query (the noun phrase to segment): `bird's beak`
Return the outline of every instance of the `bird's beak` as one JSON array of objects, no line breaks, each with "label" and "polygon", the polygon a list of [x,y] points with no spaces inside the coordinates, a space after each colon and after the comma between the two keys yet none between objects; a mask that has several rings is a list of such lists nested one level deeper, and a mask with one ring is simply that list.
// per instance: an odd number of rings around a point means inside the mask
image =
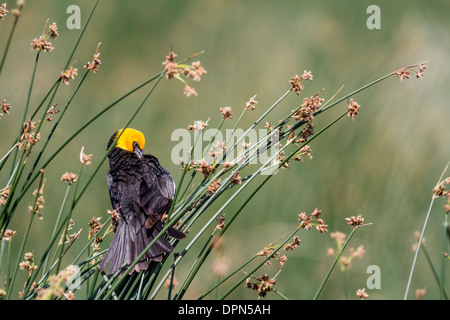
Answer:
[{"label": "bird's beak", "polygon": [[134,149],[133,147],[133,151],[137,156],[138,158],[142,159],[143,157],[143,152],[138,143],[135,142],[133,145]]}]

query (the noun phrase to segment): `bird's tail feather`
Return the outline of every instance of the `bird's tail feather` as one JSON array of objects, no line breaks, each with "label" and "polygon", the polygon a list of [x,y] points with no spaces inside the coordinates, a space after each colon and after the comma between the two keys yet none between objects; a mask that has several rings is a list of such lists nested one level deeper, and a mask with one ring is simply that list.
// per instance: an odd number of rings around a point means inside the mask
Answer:
[{"label": "bird's tail feather", "polygon": [[[107,252],[103,258],[100,265],[100,271],[103,272],[110,264],[108,272],[111,275],[121,268],[121,267],[125,262],[127,266],[131,265],[142,252],[161,231],[163,227],[163,225],[159,220],[151,229],[141,228],[136,232],[134,227],[125,222],[119,224],[113,239]],[[162,234],[130,272],[145,270],[148,268],[147,258],[151,259],[155,261],[162,261],[162,253],[169,253],[173,251],[173,247],[165,237]]]}]

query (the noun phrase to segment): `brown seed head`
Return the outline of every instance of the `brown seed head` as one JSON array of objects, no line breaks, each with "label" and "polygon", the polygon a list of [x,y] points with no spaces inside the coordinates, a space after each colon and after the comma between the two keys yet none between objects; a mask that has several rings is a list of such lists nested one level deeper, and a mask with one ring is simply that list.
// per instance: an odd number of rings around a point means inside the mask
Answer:
[{"label": "brown seed head", "polygon": [[3,20],[4,20],[4,17],[10,12],[6,9],[7,5],[8,4],[4,3],[0,6],[0,19]]}]

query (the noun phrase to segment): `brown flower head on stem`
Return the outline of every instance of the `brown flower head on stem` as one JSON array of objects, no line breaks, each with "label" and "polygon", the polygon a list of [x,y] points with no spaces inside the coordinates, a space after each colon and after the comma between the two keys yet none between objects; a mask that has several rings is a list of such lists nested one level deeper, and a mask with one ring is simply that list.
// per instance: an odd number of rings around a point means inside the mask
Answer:
[{"label": "brown flower head on stem", "polygon": [[41,215],[39,210],[43,208],[44,206],[45,200],[43,194],[44,187],[45,185],[46,179],[43,179],[42,185],[41,185],[39,189],[34,190],[33,195],[35,198],[34,207],[29,205],[28,209],[30,213],[34,214],[38,214],[39,219],[42,219],[42,215]]},{"label": "brown flower head on stem", "polygon": [[1,120],[1,116],[5,114],[9,114],[9,110],[11,109],[11,105],[5,101],[7,101],[7,99],[6,97],[0,105],[0,112],[1,110],[0,117]]},{"label": "brown flower head on stem", "polygon": [[12,10],[12,13],[17,17],[19,17],[21,13],[21,11],[23,8],[24,4],[24,0],[18,0],[17,2],[17,6],[16,8]]},{"label": "brown flower head on stem", "polygon": [[306,155],[309,159],[312,159],[311,150],[309,145],[304,145],[306,146],[302,147],[294,157],[294,160],[297,161],[303,161],[302,155]]},{"label": "brown flower head on stem", "polygon": [[5,205],[10,192],[11,186],[11,185],[8,186],[2,189],[0,189],[0,205]]},{"label": "brown flower head on stem", "polygon": [[35,134],[35,132],[30,132],[35,129],[37,125],[37,123],[32,121],[30,118],[28,121],[24,123],[23,127],[23,131],[22,135],[18,144],[19,149],[25,148],[26,151],[31,146],[29,145],[34,145],[39,141],[41,136],[40,133]]},{"label": "brown flower head on stem", "polygon": [[111,215],[111,218],[113,230],[115,232],[118,225],[118,220],[122,219],[120,214],[119,211],[121,207],[118,208],[114,209],[111,211],[112,210],[107,210],[107,214]]},{"label": "brown flower head on stem", "polygon": [[183,171],[185,170],[188,171],[192,169],[195,169],[196,165],[194,161],[191,161],[185,164],[186,163],[182,160],[180,160],[181,167],[180,170]]},{"label": "brown flower head on stem", "polygon": [[320,109],[321,105],[324,100],[323,98],[318,97],[318,92],[317,94],[308,98],[304,98],[303,102],[299,109],[298,109],[293,113],[291,117],[295,119],[297,121],[304,121],[310,123],[313,119],[313,113],[314,113]]},{"label": "brown flower head on stem", "polygon": [[292,86],[290,90],[292,91],[293,90],[295,91],[297,95],[299,95],[301,90],[304,88],[300,81],[304,80],[297,75],[294,75],[289,82]]},{"label": "brown flower head on stem", "polygon": [[203,131],[208,125],[209,119],[205,122],[201,121],[196,121],[195,120],[194,125],[190,125],[188,126],[188,130],[195,130],[199,132]]},{"label": "brown flower head on stem", "polygon": [[197,96],[198,95],[196,89],[192,87],[191,87],[188,85],[186,85],[184,89],[184,94],[188,97],[192,96],[193,95]]},{"label": "brown flower head on stem", "polygon": [[21,270],[26,270],[28,271],[30,276],[32,275],[33,271],[37,269],[38,267],[34,262],[34,256],[33,252],[27,252],[29,253],[25,253],[24,257],[25,261],[22,261],[19,265],[19,266]]},{"label": "brown flower head on stem", "polygon": [[348,117],[351,117],[353,121],[356,114],[357,115],[358,115],[360,107],[360,105],[356,102],[352,98],[348,104]]},{"label": "brown flower head on stem", "polygon": [[363,289],[358,289],[356,292],[357,296],[362,300],[366,299],[368,296],[369,295],[365,292],[365,288],[361,288]]},{"label": "brown flower head on stem", "polygon": [[46,117],[46,121],[52,121],[53,117],[53,115],[58,113],[61,110],[57,109],[56,108],[57,104],[56,103],[54,104],[50,107],[46,113],[48,114],[47,119]]},{"label": "brown flower head on stem", "polygon": [[36,38],[32,40],[32,49],[35,50],[49,52],[53,50],[54,48],[51,43],[46,40],[44,36],[40,36],[39,39]]},{"label": "brown flower head on stem", "polygon": [[8,4],[4,3],[0,6],[0,19],[3,20],[4,20],[4,17],[10,12],[6,9],[7,5]]},{"label": "brown flower head on stem", "polygon": [[225,224],[225,215],[223,214],[217,219],[215,220],[219,223],[216,226],[216,230],[222,230],[224,228]]},{"label": "brown flower head on stem", "polygon": [[[49,27],[49,31],[45,32],[45,28],[43,33],[39,38],[34,38],[31,43],[33,51],[34,50],[38,50],[39,52],[43,51],[48,52],[52,51],[54,48],[51,43],[51,42],[47,41],[49,38],[54,39],[58,36],[57,26],[55,22]],[[48,22],[47,20],[46,27]]]},{"label": "brown flower head on stem", "polygon": [[209,195],[213,195],[217,191],[220,186],[221,180],[219,179],[214,180],[207,188],[209,193]]},{"label": "brown flower head on stem", "polygon": [[269,278],[268,274],[263,274],[265,275],[256,278],[257,283],[252,283],[249,277],[248,279],[247,279],[244,286],[247,288],[258,291],[257,292],[258,296],[263,297],[265,297],[267,293],[268,292],[272,291],[275,284],[276,284],[276,280],[274,276],[274,278]]},{"label": "brown flower head on stem", "polygon": [[79,74],[77,73],[78,69],[77,68],[73,68],[71,65],[70,68],[67,70],[62,71],[60,77],[58,78],[62,80],[64,84],[69,85],[69,79],[73,79]]},{"label": "brown flower head on stem", "polygon": [[204,174],[204,178],[206,179],[210,174],[215,172],[215,167],[211,165],[208,164],[205,160],[206,159],[201,159],[199,162],[199,164],[197,170],[198,171]]},{"label": "brown flower head on stem", "polygon": [[304,70],[304,72],[302,76],[301,77],[302,79],[311,81],[313,80],[313,76],[311,72],[312,71],[308,71]]},{"label": "brown flower head on stem", "polygon": [[55,39],[59,35],[56,23],[54,22],[51,26],[50,24],[49,31],[49,36],[51,39]]},{"label": "brown flower head on stem", "polygon": [[89,223],[89,228],[88,241],[91,237],[95,236],[98,232],[103,226],[104,225],[100,223],[101,217],[96,218],[96,217],[93,216]]},{"label": "brown flower head on stem", "polygon": [[287,256],[286,255],[282,255],[284,256],[280,257],[279,261],[280,265],[280,267],[284,266],[284,264],[285,264],[287,260]]},{"label": "brown flower head on stem", "polygon": [[[1,240],[2,241],[6,241],[4,240],[8,241],[12,239],[12,236],[13,238],[16,234],[16,231],[14,231],[10,229],[6,229],[6,231],[5,231]],[[0,234],[1,232],[3,230],[0,230]]]},{"label": "brown flower head on stem", "polygon": [[67,172],[63,174],[60,180],[64,182],[68,182],[69,185],[76,181],[77,177],[78,176],[74,173],[71,173]]},{"label": "brown flower head on stem", "polygon": [[[79,231],[71,234],[66,234],[65,241],[64,243],[73,243],[79,236],[82,230],[81,228]],[[67,231],[72,229],[72,228],[74,224],[72,219],[70,227],[67,228]]]},{"label": "brown flower head on stem", "polygon": [[175,75],[179,73],[178,66],[178,64],[173,60],[178,56],[172,51],[170,51],[168,57],[167,55],[165,60],[162,64],[164,67],[166,74],[166,78],[169,79],[173,78]]},{"label": "brown flower head on stem", "polygon": [[184,64],[180,64],[175,61],[177,55],[171,50],[168,55],[162,63],[164,67],[165,77],[169,79],[175,78],[182,82],[185,85],[184,90],[184,94],[188,97],[193,95],[197,95],[196,89],[190,86],[181,76],[184,75],[191,78],[195,81],[200,81],[202,76],[208,72],[201,65],[200,61],[195,61],[190,65]]},{"label": "brown flower head on stem", "polygon": [[433,198],[444,197],[442,198],[449,197],[450,197],[450,190],[446,190],[444,184],[449,184],[450,178],[450,177],[441,182],[433,188],[433,193],[434,191]]},{"label": "brown flower head on stem", "polygon": [[266,121],[265,120],[265,124],[264,128],[266,128],[270,130],[274,129],[273,128],[273,127],[270,122]]},{"label": "brown flower head on stem", "polygon": [[84,151],[84,146],[83,146],[80,153],[80,162],[85,165],[88,166],[91,164],[91,158],[94,156],[91,154],[85,154]]},{"label": "brown flower head on stem", "polygon": [[227,117],[228,118],[232,119],[233,118],[232,111],[230,106],[226,106],[228,107],[220,108],[220,112],[223,116],[224,121]]},{"label": "brown flower head on stem", "polygon": [[234,164],[235,163],[228,161],[230,160],[225,160],[223,163],[224,169],[226,169],[231,168]]},{"label": "brown flower head on stem", "polygon": [[239,174],[239,171],[237,172],[232,176],[230,180],[231,184],[231,188],[232,187],[234,186],[242,183],[241,178]]},{"label": "brown flower head on stem", "polygon": [[200,61],[196,61],[192,63],[191,66],[185,66],[184,69],[184,74],[190,77],[195,81],[199,81],[201,80],[201,76],[206,74],[207,73],[206,71],[201,65]]},{"label": "brown flower head on stem", "polygon": [[210,153],[209,153],[212,158],[216,158],[218,155],[218,151],[214,150],[216,149],[211,149]]},{"label": "brown flower head on stem", "polygon": [[294,236],[294,241],[291,243],[287,243],[289,244],[284,245],[283,249],[287,251],[293,250],[291,251],[293,251],[299,246],[301,241],[299,237],[298,236]]},{"label": "brown flower head on stem", "polygon": [[[416,74],[416,78],[422,78],[423,76],[423,72],[427,67],[424,63],[426,62],[422,62],[422,63],[411,65],[400,69],[393,72],[393,73],[399,77],[401,81],[405,78],[410,79],[411,75],[410,77],[411,72],[415,72]],[[417,70],[414,69],[417,68]]]},{"label": "brown flower head on stem", "polygon": [[205,75],[207,72],[201,65],[200,61],[196,61],[191,64],[194,69],[197,73],[197,74],[201,76],[201,75]]},{"label": "brown flower head on stem", "polygon": [[245,108],[247,108],[253,111],[254,110],[256,109],[257,100],[256,102],[254,99],[256,96],[255,96],[251,98],[250,99],[248,102],[246,102]]},{"label": "brown flower head on stem", "polygon": [[311,80],[314,78],[313,77],[310,70],[308,72],[305,70],[302,76],[298,76],[298,75],[293,76],[289,82],[292,86],[290,90],[292,91],[293,90],[295,91],[297,95],[299,95],[301,90],[304,88],[301,82],[304,80]]},{"label": "brown flower head on stem", "polygon": [[364,218],[360,215],[356,216],[352,216],[348,218],[345,219],[349,225],[350,225],[355,229],[359,227],[364,225]]},{"label": "brown flower head on stem", "polygon": [[301,212],[298,216],[299,225],[298,228],[303,228],[307,230],[309,230],[313,225],[320,233],[327,232],[329,231],[326,228],[328,227],[323,219],[319,218],[321,212],[322,211],[316,208],[311,214],[307,215],[303,212]]},{"label": "brown flower head on stem", "polygon": [[99,68],[100,64],[101,66],[101,61],[99,58],[100,52],[98,52],[99,47],[101,44],[101,42],[100,42],[97,47],[96,51],[93,57],[93,61],[91,63],[90,61],[83,67],[88,70],[92,70],[94,73],[98,72]]},{"label": "brown flower head on stem", "polygon": [[226,147],[226,142],[224,141],[217,141],[215,145],[216,148],[218,148],[223,151],[226,150],[227,146]]}]

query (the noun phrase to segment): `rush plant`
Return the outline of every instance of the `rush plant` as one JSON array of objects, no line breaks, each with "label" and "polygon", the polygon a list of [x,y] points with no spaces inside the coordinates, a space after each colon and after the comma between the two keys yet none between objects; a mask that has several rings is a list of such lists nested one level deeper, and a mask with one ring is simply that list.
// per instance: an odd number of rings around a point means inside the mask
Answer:
[{"label": "rush plant", "polygon": [[[180,158],[181,174],[177,182],[175,197],[160,236],[170,227],[175,227],[189,234],[185,240],[172,239],[171,243],[178,254],[165,256],[161,262],[150,261],[148,271],[129,273],[144,254],[146,250],[130,265],[125,265],[111,276],[100,273],[98,266],[110,240],[117,212],[109,211],[110,217],[105,221],[95,217],[85,223],[89,228],[88,237],[80,237],[81,230],[73,233],[72,212],[84,200],[83,196],[105,162],[109,150],[97,156],[94,168],[86,169],[91,163],[91,155],[81,148],[78,172],[66,172],[61,179],[66,185],[61,197],[45,195],[45,185],[54,182],[46,179],[46,170],[57,165],[57,158],[66,147],[88,127],[125,99],[139,91],[147,90],[132,112],[124,113],[123,122],[114,124],[114,128],[128,128],[143,108],[152,108],[151,97],[163,79],[177,79],[183,84],[185,96],[198,95],[189,82],[199,80],[207,73],[197,59],[201,52],[178,61],[175,53],[171,51],[162,64],[161,71],[119,96],[71,132],[63,143],[55,146],[52,139],[74,98],[82,92],[86,79],[101,70],[100,44],[96,45],[92,60],[83,65],[82,71],[75,67],[74,57],[98,4],[96,0],[84,23],[65,65],[57,72],[42,100],[35,104],[32,98],[36,81],[39,61],[53,49],[52,42],[58,38],[57,24],[45,25],[44,33],[32,40],[32,48],[35,52],[35,62],[25,94],[25,106],[10,105],[10,100],[4,99],[1,108],[1,121],[6,121],[10,109],[23,112],[22,121],[17,124],[17,133],[4,139],[0,161],[0,231],[1,235],[0,256],[0,299],[71,299],[78,297],[95,300],[110,299],[161,299],[163,287],[168,286],[167,299],[183,299],[194,281],[199,277],[210,254],[219,248],[223,236],[239,215],[250,214],[245,208],[266,183],[276,174],[285,174],[294,161],[300,163],[311,156],[313,143],[339,121],[346,119],[354,120],[360,111],[360,105],[354,100],[357,95],[389,77],[409,78],[413,71],[419,79],[426,67],[424,63],[415,64],[386,74],[371,82],[342,95],[342,89],[325,99],[322,90],[311,97],[304,97],[301,103],[272,124],[274,111],[282,104],[288,95],[301,95],[306,83],[314,79],[310,71],[287,78],[285,91],[269,106],[257,106],[256,95],[243,104],[237,118],[230,107],[219,108],[217,114],[185,126],[192,135],[194,143],[186,148],[189,152]],[[224,299],[239,287],[255,290],[260,298],[272,292],[284,299],[288,298],[275,287],[277,275],[256,275],[266,263],[280,263],[280,270],[286,262],[288,252],[297,249],[300,243],[300,234],[312,228],[323,234],[328,231],[320,209],[308,214],[299,212],[297,220],[292,221],[292,228],[271,243],[261,245],[261,250],[230,272],[220,272],[216,283],[197,298],[211,298],[213,291],[216,299]],[[29,237],[46,200],[61,204],[54,216],[51,234],[40,238],[47,248],[39,257],[25,249],[31,246]],[[346,246],[358,228],[364,225],[362,217],[352,217],[347,220],[353,228],[345,243],[340,249],[316,293],[311,298],[318,298]],[[25,232],[19,235],[14,231],[15,219],[31,189],[34,199],[27,214],[28,222]],[[251,117],[253,122],[240,136],[223,141],[221,132],[229,124],[236,131],[245,117]],[[22,1],[14,13],[15,20],[7,40],[0,66],[0,76],[8,54],[10,43],[24,7]],[[53,102],[61,85],[73,84],[72,92],[61,109]],[[217,130],[205,147],[197,143],[201,133],[213,122],[217,122]],[[343,107],[339,115],[320,128],[316,127],[315,118],[325,116],[330,109]],[[265,129],[265,133],[249,144],[248,137],[255,129]],[[66,252],[73,251],[73,243],[82,244],[82,249],[75,252],[75,259],[69,259]],[[18,283],[17,276],[23,269],[29,273],[25,283]],[[174,274],[181,264],[188,270],[185,275]],[[262,116],[253,117],[255,107],[263,110]],[[49,133],[44,136],[43,127],[49,127]],[[202,158],[193,158],[197,154],[201,154]],[[154,244],[156,237],[146,249]]]}]

